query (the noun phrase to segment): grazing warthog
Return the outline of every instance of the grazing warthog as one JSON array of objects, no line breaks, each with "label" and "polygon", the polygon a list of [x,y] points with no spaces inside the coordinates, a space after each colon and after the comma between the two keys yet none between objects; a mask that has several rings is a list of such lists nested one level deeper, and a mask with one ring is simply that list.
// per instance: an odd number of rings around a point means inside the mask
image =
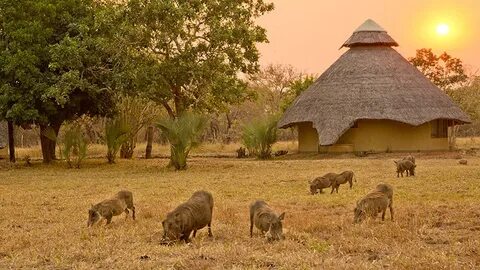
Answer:
[{"label": "grazing warthog", "polygon": [[284,239],[283,232],[282,221],[285,216],[284,212],[278,216],[268,205],[264,200],[258,200],[250,205],[250,236],[253,237],[253,226],[255,223],[255,227],[260,230],[262,234],[264,234],[269,241],[276,240]]},{"label": "grazing warthog", "polygon": [[394,161],[395,165],[396,163],[397,172],[397,176],[398,178],[400,174],[403,178],[403,172],[407,171],[406,172],[406,176],[413,176],[415,175],[415,171],[416,165],[409,160],[400,160],[398,161]]},{"label": "grazing warthog", "polygon": [[379,184],[376,188],[365,196],[361,200],[357,201],[357,204],[354,210],[354,223],[358,223],[362,221],[367,217],[371,217],[375,219],[378,213],[382,212],[382,221],[384,220],[387,207],[390,209],[391,220],[393,221],[394,217],[393,208],[393,189],[390,185],[386,184]]},{"label": "grazing warthog", "polygon": [[[332,182],[332,190],[331,192],[332,194],[335,189],[338,194],[338,192],[339,186],[348,182],[350,186],[350,190],[351,189],[353,185],[354,173],[351,171],[345,171],[335,177]],[[356,178],[355,181],[356,183]]]},{"label": "grazing warthog", "polygon": [[133,204],[133,196],[132,192],[128,191],[120,191],[112,198],[101,202],[95,205],[93,205],[89,211],[89,215],[87,225],[87,227],[92,226],[96,223],[102,219],[106,219],[107,223],[105,224],[110,224],[112,217],[125,213],[127,219],[129,213],[128,209],[132,209],[132,217],[135,221],[135,208]]},{"label": "grazing warthog", "polygon": [[469,162],[465,159],[462,159],[457,162],[462,165],[467,165],[468,163]]},{"label": "grazing warthog", "polygon": [[408,160],[412,162],[414,165],[415,163],[415,157],[411,156],[413,155],[409,155],[405,157],[401,160]]},{"label": "grazing warthog", "polygon": [[332,173],[328,173],[323,176],[315,178],[313,181],[309,181],[310,189],[311,194],[314,195],[318,193],[318,190],[320,190],[320,193],[323,193],[322,189],[330,187],[334,181],[334,180],[338,175],[339,174]]},{"label": "grazing warthog", "polygon": [[197,230],[201,229],[208,225],[208,236],[212,237],[211,225],[213,209],[213,198],[210,192],[202,191],[196,191],[187,202],[181,204],[171,212],[167,214],[166,219],[162,223],[164,231],[161,243],[164,244],[169,244],[179,240],[184,240],[187,244],[192,230],[195,238]]}]

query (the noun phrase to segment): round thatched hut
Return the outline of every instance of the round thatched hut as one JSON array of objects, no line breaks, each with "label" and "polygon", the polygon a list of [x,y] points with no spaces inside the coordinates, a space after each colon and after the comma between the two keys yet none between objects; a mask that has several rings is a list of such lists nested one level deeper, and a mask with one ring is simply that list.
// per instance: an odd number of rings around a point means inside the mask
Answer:
[{"label": "round thatched hut", "polygon": [[350,48],[316,80],[314,84],[298,97],[286,111],[279,123],[279,127],[284,128],[295,126],[298,128],[299,152],[342,152],[365,151],[379,152],[386,151],[428,151],[449,149],[448,128],[456,125],[470,122],[469,117],[443,92],[431,82],[392,47],[399,45],[385,30],[372,20],[366,20],[341,47]]}]

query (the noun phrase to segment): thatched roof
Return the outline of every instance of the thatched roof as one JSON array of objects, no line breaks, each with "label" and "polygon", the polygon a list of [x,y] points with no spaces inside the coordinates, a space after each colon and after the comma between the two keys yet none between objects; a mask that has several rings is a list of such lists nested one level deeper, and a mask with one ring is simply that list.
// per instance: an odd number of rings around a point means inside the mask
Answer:
[{"label": "thatched roof", "polygon": [[384,29],[371,19],[369,19],[366,21],[356,29],[352,35],[341,47],[349,47],[365,45],[379,45],[394,46],[398,46],[398,43],[391,37],[388,34]]},{"label": "thatched roof", "polygon": [[354,45],[345,53],[317,79],[315,83],[297,98],[283,116],[279,123],[279,127],[283,128],[304,122],[312,122],[319,135],[320,145],[333,145],[358,119],[387,119],[417,126],[436,119],[448,119],[453,120],[457,123],[469,123],[470,119],[448,96],[426,78],[422,73],[391,47],[382,42],[378,44]]}]

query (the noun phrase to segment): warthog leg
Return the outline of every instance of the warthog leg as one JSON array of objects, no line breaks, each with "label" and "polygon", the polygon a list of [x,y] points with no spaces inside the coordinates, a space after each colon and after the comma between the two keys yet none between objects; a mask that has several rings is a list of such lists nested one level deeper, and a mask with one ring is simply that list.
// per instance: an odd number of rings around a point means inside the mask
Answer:
[{"label": "warthog leg", "polygon": [[105,217],[105,218],[107,221],[106,225],[110,224],[112,219],[113,215],[114,214],[110,213],[106,216]]},{"label": "warthog leg", "polygon": [[191,231],[188,231],[180,237],[180,240],[184,240],[186,242],[184,243],[189,243],[190,241],[189,236],[190,238]]},{"label": "warthog leg", "polygon": [[209,222],[208,225],[208,235],[209,237],[213,237],[213,235],[211,229],[211,222]]}]

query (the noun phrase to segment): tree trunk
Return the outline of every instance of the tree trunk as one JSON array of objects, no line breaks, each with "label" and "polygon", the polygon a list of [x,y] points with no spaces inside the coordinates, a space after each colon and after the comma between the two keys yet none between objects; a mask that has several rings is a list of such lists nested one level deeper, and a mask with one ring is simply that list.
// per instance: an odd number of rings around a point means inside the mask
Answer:
[{"label": "tree trunk", "polygon": [[146,159],[150,159],[152,156],[152,152],[153,136],[154,130],[152,126],[149,126],[147,129],[147,139],[146,152],[145,157]]},{"label": "tree trunk", "polygon": [[[56,159],[55,151],[56,145],[56,138],[58,135],[58,134],[61,124],[55,123],[57,124],[47,125],[40,125],[40,136],[43,162],[47,164]],[[49,131],[51,133],[52,130],[55,134],[48,134]],[[53,135],[55,138],[52,138]]]},{"label": "tree trunk", "polygon": [[12,121],[8,121],[8,138],[9,152],[9,156],[10,162],[14,163],[16,162],[15,155],[14,135],[14,126]]},{"label": "tree trunk", "polygon": [[55,140],[52,142],[51,143],[50,152],[51,150],[51,155],[53,158],[53,160],[55,160],[57,159],[56,154],[56,142],[57,142],[56,138],[58,138],[59,131],[61,126],[61,123],[55,123],[51,125],[51,127],[53,130],[55,134]]},{"label": "tree trunk", "polygon": [[181,87],[173,87],[172,90],[174,97],[173,99],[174,103],[176,117],[180,116],[185,110],[184,104],[183,103],[183,99],[181,95]]},{"label": "tree trunk", "polygon": [[226,132],[228,134],[232,126],[233,122],[228,112],[226,114],[227,125]]}]

